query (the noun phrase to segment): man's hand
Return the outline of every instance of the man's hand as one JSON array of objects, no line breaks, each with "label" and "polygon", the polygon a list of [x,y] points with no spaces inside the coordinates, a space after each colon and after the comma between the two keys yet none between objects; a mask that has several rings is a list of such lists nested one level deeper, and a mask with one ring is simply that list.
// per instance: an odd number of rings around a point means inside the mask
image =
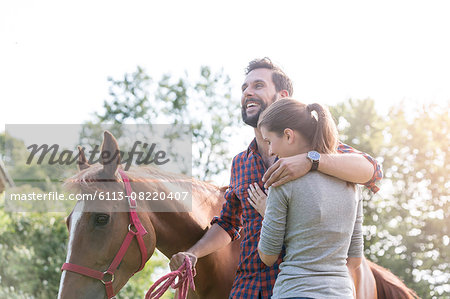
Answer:
[{"label": "man's hand", "polygon": [[189,252],[180,252],[176,254],[175,254],[171,257],[169,265],[172,272],[176,270],[184,263],[185,257],[189,257],[190,261],[191,259],[192,268],[196,268],[195,267],[197,261],[197,257],[193,254]]},{"label": "man's hand", "polygon": [[284,184],[292,180],[299,178],[303,176],[309,172],[312,166],[312,162],[306,158],[306,154],[301,154],[293,156],[280,159],[269,168],[264,175],[262,179],[265,184],[264,186],[266,189],[271,186],[276,187]]},{"label": "man's hand", "polygon": [[249,196],[248,200],[254,209],[255,208],[262,217],[265,215],[266,203],[267,196],[265,192],[261,189],[257,183],[253,183],[255,184],[250,184],[249,187],[248,192]]}]

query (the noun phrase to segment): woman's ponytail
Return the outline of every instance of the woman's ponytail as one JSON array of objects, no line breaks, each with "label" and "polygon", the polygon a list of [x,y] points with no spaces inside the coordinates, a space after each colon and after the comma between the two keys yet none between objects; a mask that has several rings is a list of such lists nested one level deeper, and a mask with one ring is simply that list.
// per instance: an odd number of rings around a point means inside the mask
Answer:
[{"label": "woman's ponytail", "polygon": [[312,135],[311,145],[312,149],[317,151],[321,153],[335,153],[338,143],[338,135],[337,131],[336,126],[328,109],[317,103],[313,103],[306,106],[311,116],[311,122],[315,123],[314,133]]}]

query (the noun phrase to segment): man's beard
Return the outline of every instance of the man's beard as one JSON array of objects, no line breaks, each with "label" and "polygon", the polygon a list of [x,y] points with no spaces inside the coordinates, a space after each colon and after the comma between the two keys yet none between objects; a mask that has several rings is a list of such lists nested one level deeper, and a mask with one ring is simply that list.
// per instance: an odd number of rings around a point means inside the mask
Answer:
[{"label": "man's beard", "polygon": [[[241,113],[244,123],[253,127],[256,128],[257,126],[260,114],[268,107],[267,103],[264,102],[258,99],[253,99],[253,98],[245,101],[243,106],[241,108]],[[256,113],[250,116],[248,116],[246,111],[247,103],[248,101],[252,101],[258,103],[260,107],[259,111]],[[276,95],[274,95],[271,104],[276,101]]]}]

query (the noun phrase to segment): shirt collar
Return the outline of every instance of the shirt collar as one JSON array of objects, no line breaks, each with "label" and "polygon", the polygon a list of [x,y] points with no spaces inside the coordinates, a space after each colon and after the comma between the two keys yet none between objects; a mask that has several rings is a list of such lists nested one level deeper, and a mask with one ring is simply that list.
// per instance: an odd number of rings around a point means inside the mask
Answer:
[{"label": "shirt collar", "polygon": [[254,138],[248,147],[246,154],[247,152],[247,158],[248,156],[250,152],[250,151],[254,153],[257,153],[258,149],[257,142],[256,143],[256,138]]},{"label": "shirt collar", "polygon": [[[246,152],[247,158],[249,155],[251,151],[254,154],[258,153],[260,155],[258,151],[258,147],[257,145],[256,138],[254,138],[248,147]],[[277,156],[274,161],[275,162],[279,160],[279,159]]]}]

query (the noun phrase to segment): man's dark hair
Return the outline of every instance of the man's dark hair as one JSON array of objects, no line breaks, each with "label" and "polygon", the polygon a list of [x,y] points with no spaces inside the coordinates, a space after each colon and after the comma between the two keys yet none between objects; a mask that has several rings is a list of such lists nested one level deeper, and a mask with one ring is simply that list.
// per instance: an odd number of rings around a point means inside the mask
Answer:
[{"label": "man's dark hair", "polygon": [[271,60],[267,57],[260,59],[255,59],[250,62],[246,69],[245,75],[248,75],[252,71],[256,69],[263,68],[268,69],[273,71],[272,76],[272,80],[275,86],[277,92],[284,90],[288,90],[288,96],[292,96],[293,92],[293,87],[292,83],[290,79],[277,65],[273,64]]}]

